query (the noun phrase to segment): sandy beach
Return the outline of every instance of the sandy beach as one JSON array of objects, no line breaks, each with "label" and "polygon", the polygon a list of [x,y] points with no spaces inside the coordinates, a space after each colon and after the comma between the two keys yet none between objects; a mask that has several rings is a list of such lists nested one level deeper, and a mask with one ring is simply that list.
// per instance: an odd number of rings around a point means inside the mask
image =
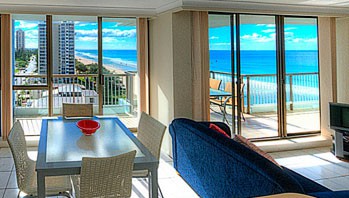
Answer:
[{"label": "sandy beach", "polygon": [[[116,68],[110,65],[103,65],[104,67],[112,73],[117,74],[123,74],[126,73],[122,70]],[[79,56],[75,56],[75,60],[76,59],[82,63],[86,65],[96,63],[96,64],[98,63],[94,61],[89,59],[84,58]]]}]

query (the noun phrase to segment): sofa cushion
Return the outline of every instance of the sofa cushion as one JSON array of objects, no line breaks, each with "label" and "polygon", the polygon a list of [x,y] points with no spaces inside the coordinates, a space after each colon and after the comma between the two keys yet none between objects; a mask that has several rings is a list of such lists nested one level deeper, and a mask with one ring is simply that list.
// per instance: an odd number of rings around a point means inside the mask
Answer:
[{"label": "sofa cushion", "polygon": [[209,125],[209,128],[223,135],[228,138],[230,138],[230,136],[222,129],[218,126],[212,123]]},{"label": "sofa cushion", "polygon": [[199,124],[203,125],[207,127],[209,127],[210,124],[214,124],[223,130],[231,137],[232,135],[230,128],[228,125],[222,122],[215,121],[211,122],[204,121],[202,122],[197,122],[197,124]]},{"label": "sofa cushion", "polygon": [[281,167],[273,158],[272,156],[271,156],[267,153],[254,144],[244,137],[238,134],[234,136],[233,140],[234,140],[240,143],[250,149],[254,151],[264,157],[272,162],[276,165],[280,167]]}]

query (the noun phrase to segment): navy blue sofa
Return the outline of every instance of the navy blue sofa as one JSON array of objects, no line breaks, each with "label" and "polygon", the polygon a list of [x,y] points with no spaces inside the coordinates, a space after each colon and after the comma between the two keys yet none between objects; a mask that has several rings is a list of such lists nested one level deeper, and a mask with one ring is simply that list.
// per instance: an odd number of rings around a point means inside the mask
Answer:
[{"label": "navy blue sofa", "polygon": [[[318,197],[349,197],[349,191],[339,191],[333,192],[327,188],[313,181],[308,179],[285,167],[281,167],[273,163],[247,147],[212,130],[208,126],[209,122],[197,122],[183,118],[177,118],[169,125],[169,130],[172,137],[174,167],[180,175],[192,188],[200,197],[207,197],[209,198],[218,197],[222,198],[227,197],[253,197],[290,192],[306,194]],[[219,125],[224,130],[230,132],[230,128],[223,123],[214,123]]]}]

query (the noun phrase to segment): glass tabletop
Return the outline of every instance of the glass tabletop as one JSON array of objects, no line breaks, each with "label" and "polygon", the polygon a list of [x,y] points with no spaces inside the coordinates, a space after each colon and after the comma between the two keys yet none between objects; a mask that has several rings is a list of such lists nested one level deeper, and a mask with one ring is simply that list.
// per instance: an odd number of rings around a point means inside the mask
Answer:
[{"label": "glass tabletop", "polygon": [[229,92],[226,92],[224,91],[211,88],[210,89],[210,96],[230,96],[233,95]]},{"label": "glass tabletop", "polygon": [[124,129],[117,123],[115,119],[103,119],[93,118],[100,123],[101,127],[92,136],[85,136],[76,125],[77,120],[69,119],[48,120],[47,125],[47,139],[46,162],[58,162],[81,161],[82,157],[108,157],[117,155],[128,152],[135,149],[137,152],[136,157],[143,157],[144,155],[137,145],[132,141],[124,131]]}]

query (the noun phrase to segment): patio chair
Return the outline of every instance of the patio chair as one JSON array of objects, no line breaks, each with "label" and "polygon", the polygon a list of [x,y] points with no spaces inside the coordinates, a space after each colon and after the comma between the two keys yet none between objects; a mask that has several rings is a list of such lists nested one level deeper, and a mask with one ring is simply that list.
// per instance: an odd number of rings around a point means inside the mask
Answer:
[{"label": "patio chair", "polygon": [[221,80],[210,78],[210,88],[215,89],[219,89],[219,88],[221,84],[222,80]]},{"label": "patio chair", "polygon": [[63,103],[63,117],[93,117],[93,104],[79,104]]},{"label": "patio chair", "polygon": [[81,170],[80,176],[71,176],[71,180],[73,185],[73,196],[77,198],[110,197],[130,197],[132,190],[132,173],[134,160],[136,153],[135,149],[133,151],[116,156],[111,157],[99,158],[95,158],[85,157],[82,159]]},{"label": "patio chair", "polygon": [[[160,154],[162,142],[165,130],[166,130],[166,126],[161,123],[160,122],[149,115],[143,112],[142,112],[138,126],[137,137],[144,146],[148,148],[151,153],[158,159],[160,159]],[[133,171],[133,177],[138,178],[147,178],[149,174],[147,170],[139,170],[137,171]],[[161,191],[160,186],[158,185],[161,196],[163,197],[163,195]]]},{"label": "patio chair", "polygon": [[[13,157],[16,171],[17,183],[19,189],[18,198],[21,192],[23,192],[30,196],[37,196],[37,177],[35,169],[36,164],[35,161],[31,160],[28,155],[27,150],[26,142],[23,129],[19,121],[16,121],[13,126],[11,130],[7,141],[10,147]],[[70,181],[68,176],[61,176],[57,177],[46,177],[46,195],[62,195],[70,197],[70,194],[66,192],[71,192],[71,188]]]},{"label": "patio chair", "polygon": [[[221,80],[210,78],[210,82],[209,80],[210,84],[210,88],[215,89],[217,89],[218,90],[221,84],[222,80]],[[212,97],[211,95],[210,99],[217,99],[217,97]]]},{"label": "patio chair", "polygon": [[[235,101],[231,98],[233,97],[222,97],[218,99],[210,99],[210,104],[218,105],[220,108],[220,110],[223,115],[223,122],[225,121],[229,124],[228,120],[226,118],[226,113],[227,115],[226,108],[228,106],[233,106],[235,102],[236,105],[237,103],[237,90],[239,89],[235,89]],[[224,91],[227,92],[232,93],[232,86],[231,82],[227,82],[225,85],[225,87]],[[241,102],[243,105],[243,92],[245,84],[243,82],[240,87]],[[243,112],[241,112],[241,116],[244,122],[246,120],[244,116]]]}]

